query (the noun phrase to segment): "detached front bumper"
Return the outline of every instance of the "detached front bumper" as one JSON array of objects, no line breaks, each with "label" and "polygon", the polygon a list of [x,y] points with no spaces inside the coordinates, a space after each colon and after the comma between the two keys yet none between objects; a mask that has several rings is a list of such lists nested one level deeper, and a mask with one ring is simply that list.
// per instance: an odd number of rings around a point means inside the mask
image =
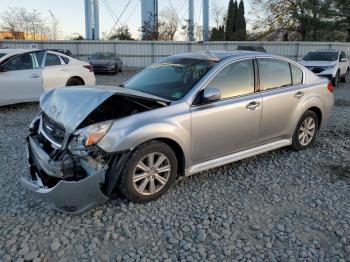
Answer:
[{"label": "detached front bumper", "polygon": [[104,170],[97,171],[87,163],[85,163],[87,169],[89,173],[86,177],[78,181],[73,181],[59,180],[54,186],[46,185],[43,180],[43,176],[57,175],[65,169],[66,162],[52,160],[48,154],[43,150],[38,142],[29,136],[27,141],[28,171],[20,177],[22,185],[36,196],[49,204],[55,209],[65,212],[75,214],[82,213],[93,208],[99,204],[106,202],[109,198],[101,192],[101,187],[105,180],[106,171]]}]

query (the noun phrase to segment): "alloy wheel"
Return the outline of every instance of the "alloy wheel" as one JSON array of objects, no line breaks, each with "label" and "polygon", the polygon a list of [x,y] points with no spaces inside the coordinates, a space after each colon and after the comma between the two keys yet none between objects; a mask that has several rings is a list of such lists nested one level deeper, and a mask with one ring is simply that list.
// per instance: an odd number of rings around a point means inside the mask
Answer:
[{"label": "alloy wheel", "polygon": [[171,172],[171,167],[169,158],[163,153],[155,152],[147,155],[138,162],[134,170],[133,175],[133,183],[135,190],[139,193],[143,195],[152,195],[156,193],[162,189],[167,183],[169,179]]},{"label": "alloy wheel", "polygon": [[308,117],[306,118],[305,118],[301,125],[299,129],[298,138],[301,145],[305,146],[309,144],[312,140],[315,134],[316,130],[316,123],[313,117]]}]

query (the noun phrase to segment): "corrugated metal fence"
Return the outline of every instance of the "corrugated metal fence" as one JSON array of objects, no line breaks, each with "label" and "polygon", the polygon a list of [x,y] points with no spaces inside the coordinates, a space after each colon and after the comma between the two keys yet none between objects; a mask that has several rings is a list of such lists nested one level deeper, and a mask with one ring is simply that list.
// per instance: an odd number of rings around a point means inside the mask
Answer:
[{"label": "corrugated metal fence", "polygon": [[292,59],[296,59],[303,56],[309,51],[317,49],[341,49],[350,55],[350,43],[338,42],[206,42],[202,43],[192,42],[174,42],[152,41],[18,41],[4,40],[0,42],[0,48],[30,48],[34,46],[43,49],[54,48],[69,49],[78,59],[87,60],[89,56],[95,52],[112,52],[121,57],[126,67],[139,68],[145,67],[157,61],[163,57],[179,53],[208,50],[235,50],[238,45],[262,45],[270,53],[287,57]]}]

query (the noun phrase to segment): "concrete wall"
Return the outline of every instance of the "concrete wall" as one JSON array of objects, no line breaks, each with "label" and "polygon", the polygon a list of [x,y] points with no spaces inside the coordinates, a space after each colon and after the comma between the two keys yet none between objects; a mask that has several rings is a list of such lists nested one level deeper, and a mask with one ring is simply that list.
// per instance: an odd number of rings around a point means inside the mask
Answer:
[{"label": "concrete wall", "polygon": [[309,51],[317,49],[341,49],[350,55],[350,43],[340,42],[207,42],[203,43],[191,42],[178,42],[146,41],[20,41],[2,40],[0,43],[0,48],[31,48],[32,44],[42,49],[55,48],[69,49],[78,59],[87,60],[90,55],[95,52],[113,52],[121,57],[126,67],[137,68],[145,67],[167,56],[179,53],[207,50],[235,50],[238,45],[254,45],[261,44],[270,53],[284,56],[292,59],[296,59],[305,55]]}]

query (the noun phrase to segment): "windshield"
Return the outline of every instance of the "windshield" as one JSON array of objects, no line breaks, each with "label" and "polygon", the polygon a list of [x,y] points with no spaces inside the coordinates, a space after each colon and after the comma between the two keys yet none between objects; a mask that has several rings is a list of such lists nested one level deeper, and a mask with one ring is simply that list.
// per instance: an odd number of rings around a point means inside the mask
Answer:
[{"label": "windshield", "polygon": [[136,90],[174,101],[180,99],[186,95],[192,88],[209,70],[216,63],[213,61],[194,59],[173,59],[157,64],[155,64],[145,69],[128,81],[123,85],[127,88]]},{"label": "windshield", "polygon": [[334,61],[338,59],[338,52],[310,52],[302,59],[305,61]]},{"label": "windshield", "polygon": [[92,59],[101,60],[105,60],[114,59],[114,54],[112,53],[107,52],[105,53],[96,53],[92,55]]}]

